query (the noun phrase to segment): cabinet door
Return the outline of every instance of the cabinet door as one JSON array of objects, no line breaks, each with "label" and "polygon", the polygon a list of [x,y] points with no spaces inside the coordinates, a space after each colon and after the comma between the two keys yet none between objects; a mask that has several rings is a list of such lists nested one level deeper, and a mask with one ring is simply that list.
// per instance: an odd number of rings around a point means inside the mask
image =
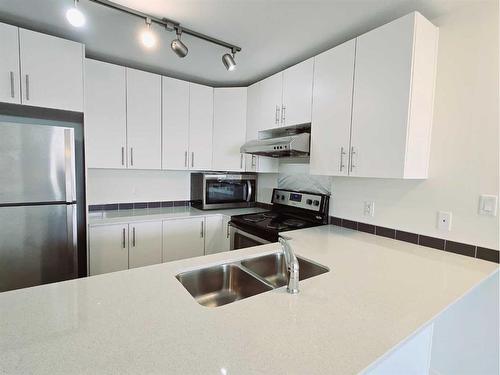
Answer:
[{"label": "cabinet door", "polygon": [[130,239],[129,244],[129,268],[141,267],[144,266],[161,263],[162,261],[162,222],[160,221],[154,222],[130,223],[129,226],[129,235]]},{"label": "cabinet door", "polygon": [[2,41],[0,44],[0,101],[3,102],[21,104],[20,79],[19,48],[19,31],[18,27],[13,26],[6,24],[0,23],[0,40]]},{"label": "cabinet door", "polygon": [[223,219],[221,215],[215,216],[207,216],[205,219],[205,255],[218,253],[220,252],[227,251],[224,241],[225,239],[225,233],[223,225]]},{"label": "cabinet door", "polygon": [[83,68],[84,48],[83,44],[23,29],[19,29],[20,43],[21,79],[23,95],[22,102],[27,105],[83,112]]},{"label": "cabinet door", "polygon": [[188,82],[166,77],[162,77],[162,82],[162,137],[163,141],[162,160],[162,169],[175,170],[184,170],[188,169],[189,137],[189,96],[190,86]]},{"label": "cabinet door", "polygon": [[163,261],[165,262],[204,255],[204,217],[196,217],[194,218],[190,218],[174,220],[165,220],[163,223]]},{"label": "cabinet door", "polygon": [[189,133],[190,155],[190,168],[196,170],[208,170],[212,169],[212,152],[213,130],[213,88],[206,86],[190,83],[190,120]]},{"label": "cabinet door", "polygon": [[260,93],[261,97],[260,102],[260,114],[258,122],[259,124],[259,130],[262,130],[279,127],[280,126],[282,99],[282,72],[279,72],[259,82],[260,86]]},{"label": "cabinet door", "polygon": [[91,227],[89,237],[90,241],[89,252],[89,260],[90,276],[94,275],[128,269],[128,256],[129,252],[128,245],[128,224],[120,225],[108,225]]},{"label": "cabinet door", "polygon": [[222,237],[222,250],[220,251],[230,251],[230,228],[229,223],[231,219],[230,215],[229,217],[224,215],[222,219],[223,232]]},{"label": "cabinet door", "polygon": [[368,177],[395,178],[403,176],[411,80],[414,21],[414,15],[411,14],[371,31],[357,38],[352,121],[351,156],[351,174],[355,176]]},{"label": "cabinet door", "polygon": [[[246,123],[246,134],[245,141],[256,140],[258,136],[260,113],[260,83],[258,82],[247,88],[247,100]],[[257,156],[255,155],[245,154],[245,170],[248,172],[257,172]]]},{"label": "cabinet door", "polygon": [[124,67],[86,59],[85,64],[85,120],[86,159],[88,168],[126,168],[126,73]]},{"label": "cabinet door", "polygon": [[281,117],[281,126],[287,126],[301,124],[311,122],[312,94],[313,88],[313,75],[314,59],[312,58],[286,69],[283,73],[283,103]]},{"label": "cabinet door", "polygon": [[161,169],[161,107],[162,103],[161,94],[161,76],[155,74],[127,68],[127,135],[128,157],[128,168],[139,169]]},{"label": "cabinet door", "polygon": [[216,88],[214,91],[214,123],[213,146],[213,169],[224,171],[243,171],[245,167],[244,155],[240,153],[240,148],[245,141],[246,135],[246,120],[247,88]]},{"label": "cabinet door", "polygon": [[315,57],[313,105],[311,137],[310,174],[338,176],[348,175],[348,157],[350,141],[352,97],[354,72],[355,46],[355,39],[342,44]]}]

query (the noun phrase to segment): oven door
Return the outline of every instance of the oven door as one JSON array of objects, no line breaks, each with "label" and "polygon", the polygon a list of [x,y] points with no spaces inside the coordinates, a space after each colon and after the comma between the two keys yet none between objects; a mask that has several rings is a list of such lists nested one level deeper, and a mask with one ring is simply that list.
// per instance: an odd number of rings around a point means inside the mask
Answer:
[{"label": "oven door", "polygon": [[217,175],[211,176],[205,176],[204,187],[204,208],[210,208],[217,209],[224,208],[247,207],[255,206],[256,181],[255,176],[227,175]]},{"label": "oven door", "polygon": [[241,249],[249,247],[257,246],[270,243],[271,242],[261,238],[254,235],[244,231],[230,224],[230,250],[234,250]]}]

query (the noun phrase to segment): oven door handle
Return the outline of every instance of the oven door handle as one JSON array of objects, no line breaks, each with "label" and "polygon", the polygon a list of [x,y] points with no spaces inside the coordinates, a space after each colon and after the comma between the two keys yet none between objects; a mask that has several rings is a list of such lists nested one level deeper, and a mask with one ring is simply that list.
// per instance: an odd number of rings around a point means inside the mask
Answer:
[{"label": "oven door handle", "polygon": [[250,180],[245,181],[247,182],[247,188],[248,186],[247,193],[247,197],[246,201],[249,202],[251,201],[252,193],[253,193],[252,190],[252,185]]}]

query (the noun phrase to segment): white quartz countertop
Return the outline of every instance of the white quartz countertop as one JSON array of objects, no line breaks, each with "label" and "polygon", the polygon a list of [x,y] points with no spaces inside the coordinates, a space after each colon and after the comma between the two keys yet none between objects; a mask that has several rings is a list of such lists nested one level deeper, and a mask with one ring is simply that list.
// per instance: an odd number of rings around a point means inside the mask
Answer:
[{"label": "white quartz countertop", "polygon": [[498,270],[497,264],[332,226],[322,226],[287,233],[297,254],[327,266],[332,270],[322,275],[301,281],[299,295],[290,295],[282,288],[216,308],[200,306],[174,277],[179,272],[278,251],[278,243],[53,284],[0,294],[0,373],[15,374],[73,374],[78,373],[171,374],[353,374],[361,372],[385,353],[401,343],[474,287]]},{"label": "white quartz countertop", "polygon": [[257,207],[251,208],[223,209],[219,210],[201,210],[193,207],[185,206],[174,207],[146,209],[115,210],[105,211],[90,212],[88,221],[90,226],[140,221],[150,221],[179,218],[200,216],[221,215],[231,216],[236,215],[263,212],[269,210]]}]

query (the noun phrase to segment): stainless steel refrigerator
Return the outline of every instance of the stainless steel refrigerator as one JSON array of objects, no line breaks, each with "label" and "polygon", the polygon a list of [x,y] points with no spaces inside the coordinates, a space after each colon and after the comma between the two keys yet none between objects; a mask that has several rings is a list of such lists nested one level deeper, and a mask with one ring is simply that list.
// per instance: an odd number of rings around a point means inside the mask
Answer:
[{"label": "stainless steel refrigerator", "polygon": [[77,206],[75,181],[75,154],[74,129],[64,127],[0,122],[0,292],[74,278],[78,276],[77,226]]}]

